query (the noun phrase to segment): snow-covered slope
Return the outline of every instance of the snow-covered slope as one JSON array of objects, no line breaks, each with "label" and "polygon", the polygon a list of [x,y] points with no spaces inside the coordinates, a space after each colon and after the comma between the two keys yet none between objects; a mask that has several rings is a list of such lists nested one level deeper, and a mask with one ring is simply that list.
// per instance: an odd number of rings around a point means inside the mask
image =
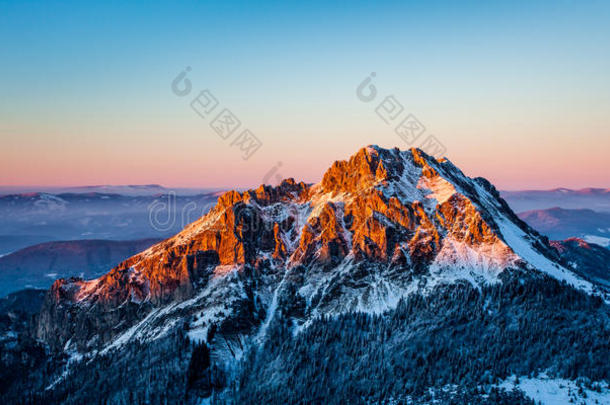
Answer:
[{"label": "snow-covered slope", "polygon": [[570,403],[585,404],[589,404],[610,405],[610,390],[607,383],[596,383],[589,387],[585,387],[582,382],[579,384],[575,381],[550,377],[544,374],[534,378],[523,377],[519,379],[513,376],[502,383],[500,387],[509,390],[518,389],[522,391],[530,398],[543,405],[570,404]]}]

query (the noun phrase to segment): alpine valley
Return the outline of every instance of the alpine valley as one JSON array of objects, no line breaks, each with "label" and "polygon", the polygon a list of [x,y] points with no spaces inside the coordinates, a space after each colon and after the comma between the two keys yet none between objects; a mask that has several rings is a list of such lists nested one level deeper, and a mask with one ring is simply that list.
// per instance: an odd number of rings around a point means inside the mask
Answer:
[{"label": "alpine valley", "polygon": [[610,298],[608,266],[592,244],[550,242],[518,218],[487,179],[467,177],[447,159],[436,159],[415,148],[404,151],[367,146],[345,161],[334,162],[317,185],[286,179],[278,187],[264,186],[244,192],[230,191],[221,195],[215,207],[175,235],[128,259],[95,280],[58,279],[46,294],[31,289],[7,297],[0,307],[0,397],[2,403],[129,404],[365,404],[434,403],[529,404],[539,400],[551,403],[544,387],[554,384],[576,403],[610,403]]}]

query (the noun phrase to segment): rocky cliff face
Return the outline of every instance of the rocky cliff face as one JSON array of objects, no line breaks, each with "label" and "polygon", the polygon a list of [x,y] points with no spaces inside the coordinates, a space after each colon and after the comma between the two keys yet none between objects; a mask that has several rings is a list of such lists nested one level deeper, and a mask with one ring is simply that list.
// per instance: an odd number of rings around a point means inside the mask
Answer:
[{"label": "rocky cliff face", "polygon": [[[558,253],[547,241],[515,216],[490,183],[483,179],[469,179],[447,159],[437,160],[416,149],[404,151],[369,146],[360,150],[348,160],[334,163],[318,184],[310,185],[288,179],[276,187],[264,186],[244,192],[231,191],[223,194],[211,211],[176,235],[130,258],[96,280],[58,280],[51,288],[37,327],[37,337],[57,348],[74,345],[77,350],[103,349],[121,339],[154,338],[187,314],[198,318],[188,326],[193,336],[206,335],[212,327],[230,331],[232,336],[262,334],[278,307],[294,313],[296,324],[303,324],[315,314],[356,310],[379,311],[394,305],[400,297],[443,283],[466,280],[474,284],[499,282],[498,275],[509,268],[544,272],[592,293],[598,288],[560,265]],[[231,355],[237,358],[236,349],[231,348]]]}]

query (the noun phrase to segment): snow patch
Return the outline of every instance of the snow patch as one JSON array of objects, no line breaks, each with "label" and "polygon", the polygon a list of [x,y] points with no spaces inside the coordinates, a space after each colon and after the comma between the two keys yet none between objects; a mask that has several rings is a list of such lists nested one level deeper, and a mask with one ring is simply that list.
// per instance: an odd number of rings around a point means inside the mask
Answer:
[{"label": "snow patch", "polygon": [[547,405],[566,404],[570,403],[585,404],[593,404],[610,405],[610,390],[607,383],[602,382],[592,384],[598,387],[599,391],[583,387],[581,389],[575,381],[556,378],[551,378],[544,374],[542,374],[536,378],[521,378],[516,385],[514,376],[501,383],[500,387],[509,390],[516,388],[521,390],[529,397],[535,401]]},{"label": "snow patch", "polygon": [[594,235],[585,235],[583,238],[586,242],[591,243],[597,244],[604,247],[609,247],[610,245],[610,238],[603,237]]},{"label": "snow patch", "polygon": [[449,281],[466,280],[477,286],[484,284],[492,284],[499,281],[498,276],[503,270],[514,265],[518,259],[506,245],[500,241],[490,244],[479,244],[475,250],[467,243],[450,238],[446,238],[440,251],[429,269],[432,277],[430,286]]},{"label": "snow patch", "polygon": [[452,184],[440,176],[436,176],[432,178],[422,176],[418,182],[417,187],[419,189],[425,190],[429,192],[425,197],[428,199],[435,199],[439,205],[445,202],[452,196],[456,194],[456,190]]}]

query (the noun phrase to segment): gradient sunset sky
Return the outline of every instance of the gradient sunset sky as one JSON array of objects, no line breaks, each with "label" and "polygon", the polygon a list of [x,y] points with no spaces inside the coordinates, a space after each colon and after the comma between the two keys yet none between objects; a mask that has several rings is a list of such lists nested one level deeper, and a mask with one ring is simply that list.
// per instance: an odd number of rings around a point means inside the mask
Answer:
[{"label": "gradient sunset sky", "polygon": [[[100,2],[0,1],[0,185],[53,186],[156,183],[178,187],[255,187],[279,161],[281,176],[316,182],[334,160],[346,158],[368,143],[404,149],[408,147],[374,112],[382,97],[392,95],[448,148],[445,155],[469,175],[486,177],[500,189],[610,187],[610,1],[444,2],[308,2],[298,5],[286,2]],[[202,89],[208,89],[262,141],[262,147],[246,162],[231,141],[220,138],[190,106],[190,102]],[[373,103],[364,103],[356,97],[356,87],[373,71],[379,96]],[[181,98],[171,91],[171,81],[189,65],[192,94]]]}]

